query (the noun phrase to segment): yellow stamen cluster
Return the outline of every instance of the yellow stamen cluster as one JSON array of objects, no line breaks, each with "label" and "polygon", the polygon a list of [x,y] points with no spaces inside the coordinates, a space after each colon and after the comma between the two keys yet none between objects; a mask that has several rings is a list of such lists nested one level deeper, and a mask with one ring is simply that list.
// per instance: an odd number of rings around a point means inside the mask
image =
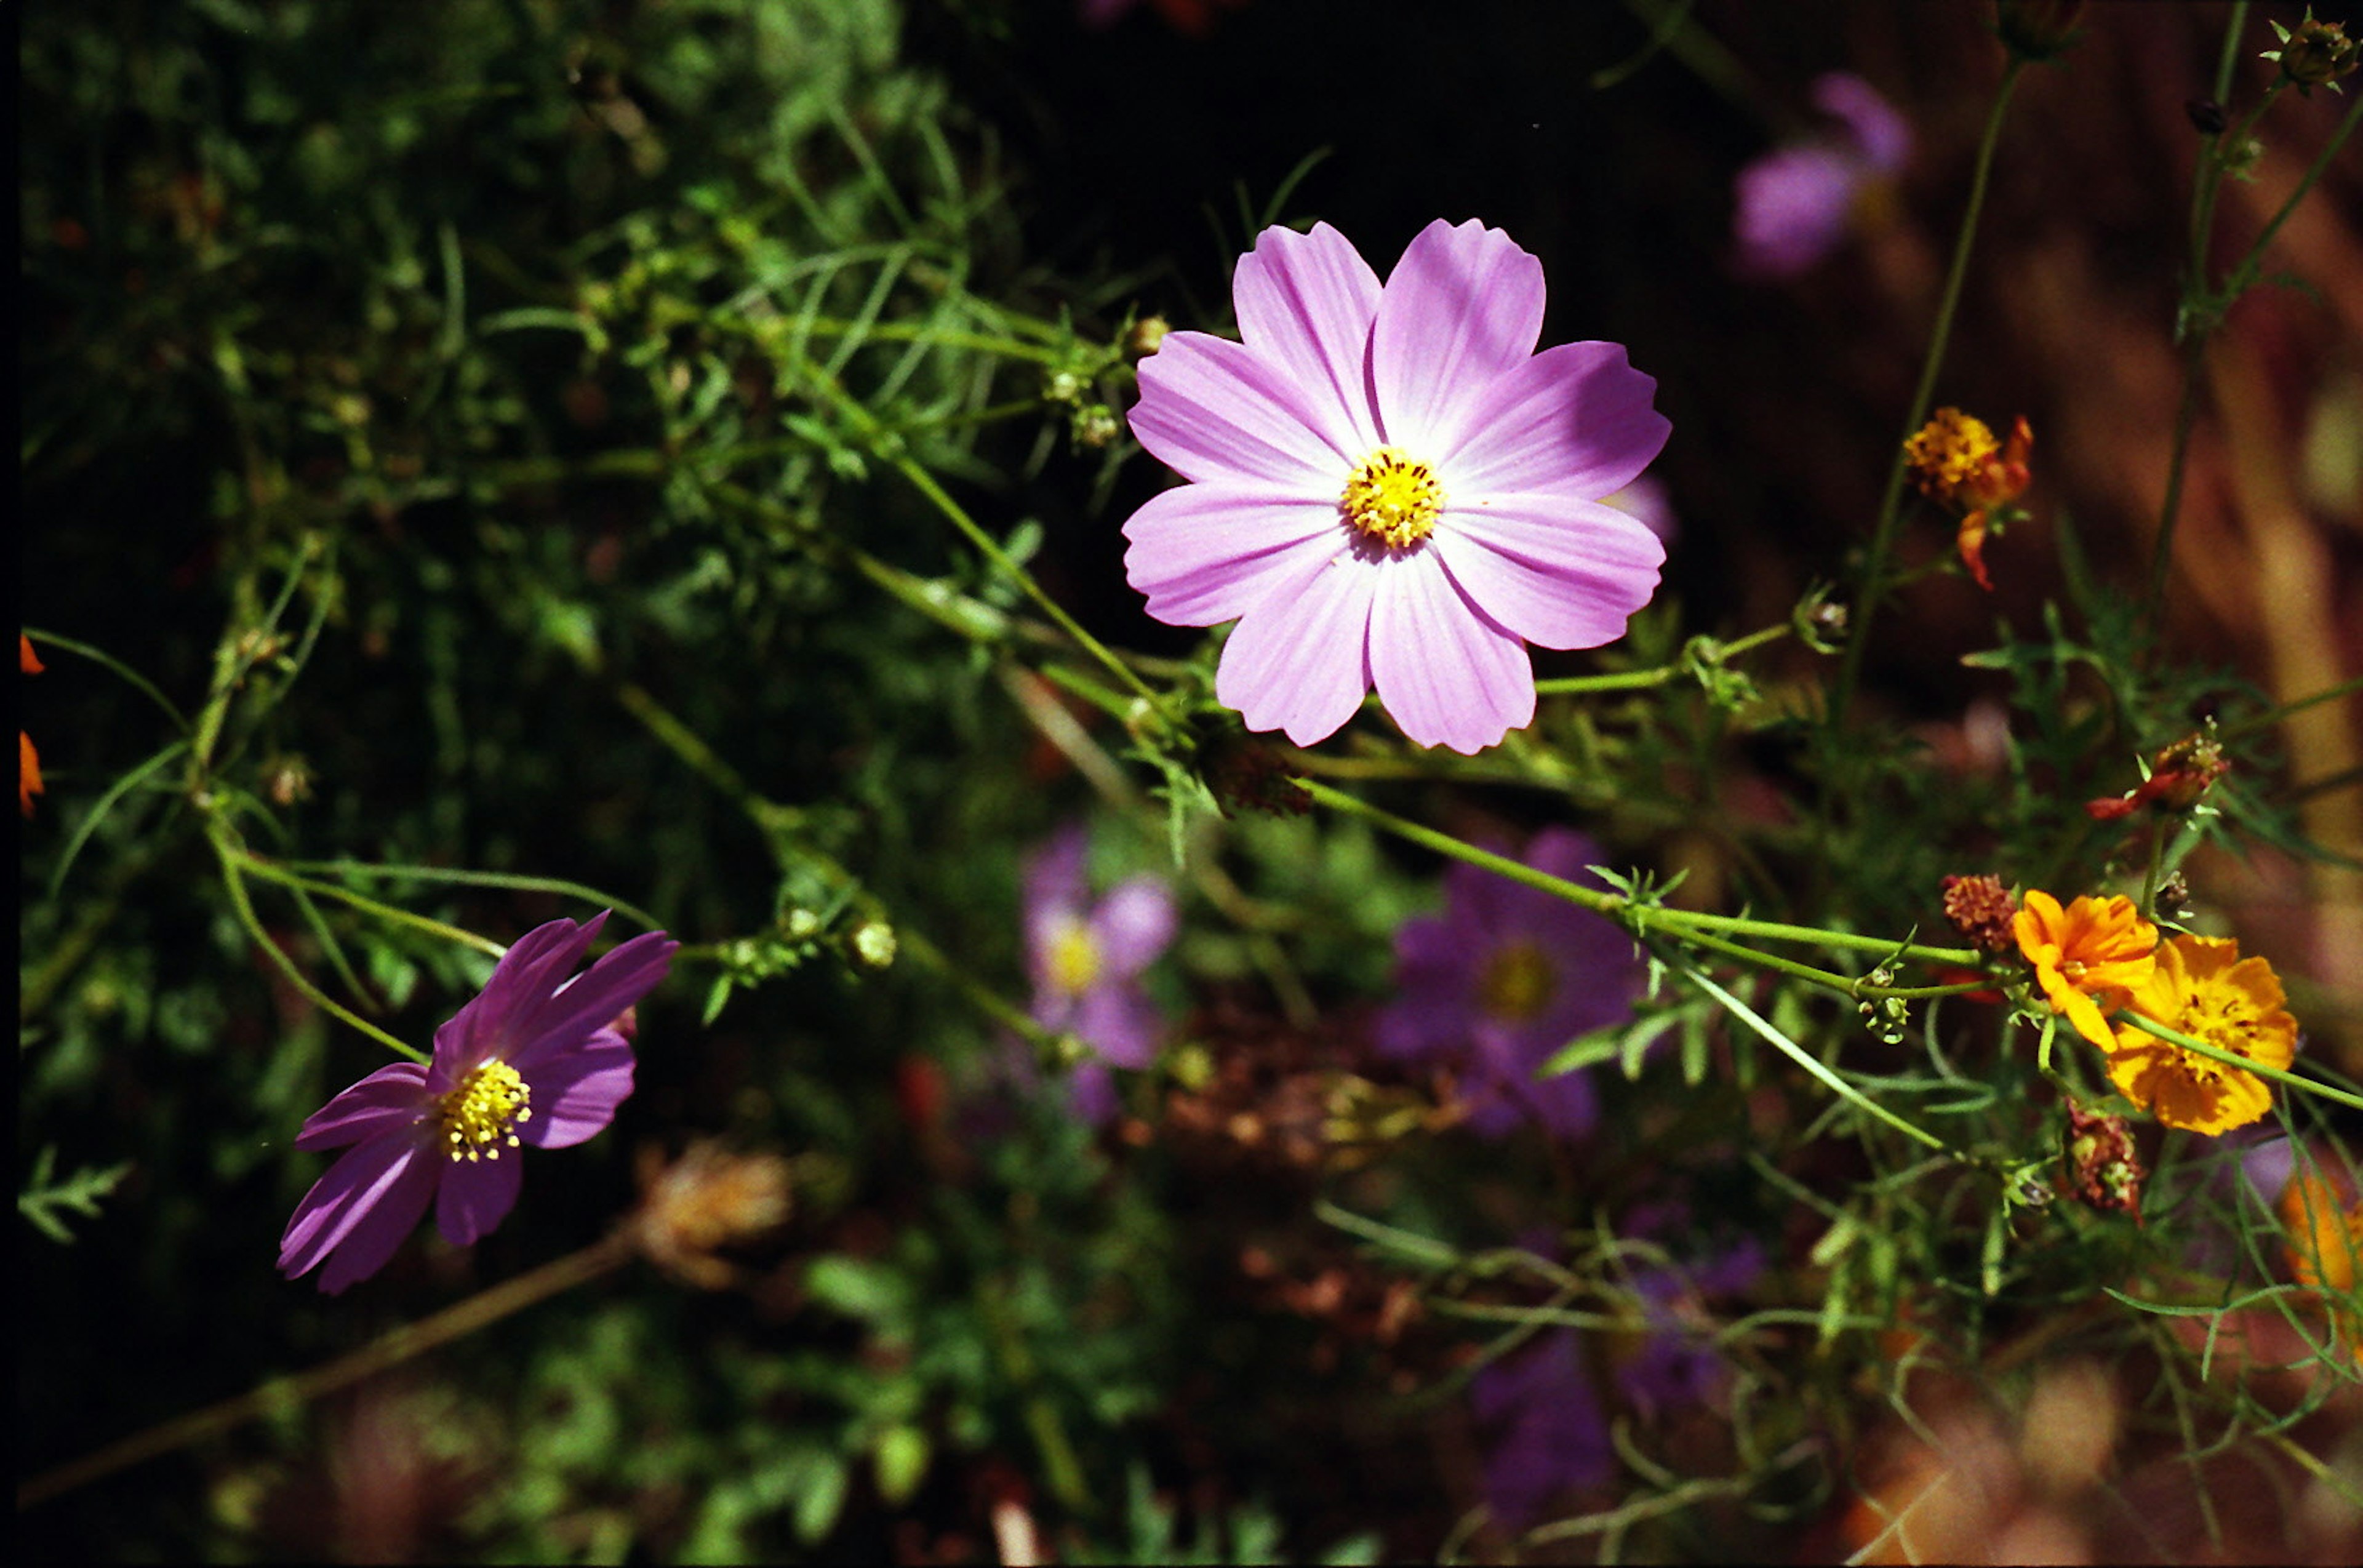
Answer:
[{"label": "yellow stamen cluster", "polygon": [[1549,1004],[1557,988],[1557,971],[1548,957],[1532,940],[1521,940],[1506,945],[1490,958],[1478,983],[1479,1006],[1488,1017],[1503,1022],[1524,1023],[1537,1018]]},{"label": "yellow stamen cluster", "polygon": [[1987,424],[1953,407],[1941,407],[1921,430],[1907,439],[1904,447],[1911,474],[1925,495],[1949,500],[1958,495],[1985,472],[1987,465],[2000,454],[2002,445]]},{"label": "yellow stamen cluster", "polygon": [[1340,500],[1341,512],[1350,526],[1364,538],[1396,550],[1417,545],[1431,533],[1445,504],[1445,495],[1433,468],[1391,446],[1381,446],[1370,453],[1350,473]]},{"label": "yellow stamen cluster", "polygon": [[456,1088],[440,1097],[437,1104],[451,1160],[498,1159],[501,1146],[515,1148],[520,1144],[513,1127],[530,1118],[530,1089],[515,1068],[495,1060],[473,1069]]},{"label": "yellow stamen cluster", "polygon": [[1091,988],[1102,968],[1100,951],[1087,927],[1082,922],[1070,922],[1058,931],[1049,943],[1048,957],[1050,982],[1060,995],[1077,995]]}]

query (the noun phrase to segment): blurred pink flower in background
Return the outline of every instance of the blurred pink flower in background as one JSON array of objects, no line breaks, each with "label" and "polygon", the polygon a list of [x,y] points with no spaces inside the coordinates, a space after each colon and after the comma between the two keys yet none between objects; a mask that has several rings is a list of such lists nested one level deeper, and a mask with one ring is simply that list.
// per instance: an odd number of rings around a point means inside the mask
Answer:
[{"label": "blurred pink flower in background", "polygon": [[1742,169],[1736,181],[1735,269],[1744,276],[1774,280],[1797,276],[1825,259],[1865,220],[1877,221],[1910,154],[1913,135],[1905,119],[1860,77],[1833,72],[1816,79],[1810,92],[1815,106],[1837,122],[1830,132],[1815,139],[1775,149]]},{"label": "blurred pink flower in background", "polygon": [[[1398,997],[1378,1019],[1376,1043],[1387,1056],[1447,1062],[1459,1073],[1470,1127],[1484,1136],[1501,1137],[1530,1118],[1559,1136],[1581,1136],[1598,1119],[1597,1098],[1588,1073],[1578,1072],[1537,1081],[1534,1070],[1570,1040],[1626,1017],[1642,985],[1642,970],[1629,937],[1610,919],[1463,862],[1446,870],[1444,913],[1406,921],[1396,934]],[[1584,866],[1601,858],[1597,845],[1575,831],[1554,828],[1537,834],[1523,860],[1536,870],[1588,885],[1601,885]]]},{"label": "blurred pink flower in background", "polygon": [[1238,264],[1233,286],[1242,341],[1179,330],[1141,363],[1132,429],[1144,447],[1191,483],[1156,495],[1126,523],[1127,578],[1158,619],[1182,626],[1238,622],[1221,655],[1215,694],[1255,730],[1282,729],[1299,746],[1317,743],[1351,719],[1371,688],[1410,740],[1472,754],[1532,720],[1536,695],[1526,645],[1589,649],[1614,639],[1655,592],[1665,548],[1644,525],[1599,499],[1628,485],[1659,452],[1671,427],[1652,406],[1655,386],[1614,343],[1576,342],[1536,353],[1546,298],[1540,262],[1499,230],[1437,220],[1416,236],[1384,284],[1337,230],[1268,228]]},{"label": "blurred pink flower in background", "polygon": [[1032,1016],[1045,1029],[1073,1034],[1100,1058],[1076,1066],[1069,1087],[1075,1113],[1093,1123],[1105,1122],[1116,1106],[1109,1063],[1139,1070],[1151,1064],[1163,1023],[1139,984],[1139,974],[1172,943],[1179,917],[1171,891],[1161,879],[1145,874],[1128,878],[1095,902],[1090,895],[1086,868],[1088,840],[1082,826],[1060,829],[1029,858],[1024,874],[1024,928],[1028,967],[1034,988]]}]

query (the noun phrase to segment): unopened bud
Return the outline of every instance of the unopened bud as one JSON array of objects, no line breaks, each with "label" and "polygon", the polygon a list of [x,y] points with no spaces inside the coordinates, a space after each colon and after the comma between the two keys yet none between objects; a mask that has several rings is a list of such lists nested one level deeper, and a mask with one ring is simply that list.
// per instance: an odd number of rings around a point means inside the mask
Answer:
[{"label": "unopened bud", "polygon": [[2025,60],[2039,61],[2055,59],[2073,46],[2080,35],[2075,28],[2084,8],[2085,0],[1998,0],[1996,29],[2008,48]]},{"label": "unopened bud", "polygon": [[2314,85],[2328,85],[2337,92],[2336,82],[2357,69],[2358,41],[2348,38],[2340,23],[2314,20],[2310,8],[2295,30],[2271,23],[2281,42],[2281,49],[2262,53],[2261,58],[2278,62],[2286,79],[2306,95]]},{"label": "unopened bud", "polygon": [[1168,322],[1160,316],[1152,315],[1136,321],[1126,335],[1125,347],[1127,353],[1135,359],[1144,358],[1156,353],[1170,329]]},{"label": "unopened bud", "polygon": [[849,934],[849,945],[856,959],[870,969],[882,970],[888,968],[894,961],[897,951],[897,940],[893,927],[882,921],[864,921]]}]

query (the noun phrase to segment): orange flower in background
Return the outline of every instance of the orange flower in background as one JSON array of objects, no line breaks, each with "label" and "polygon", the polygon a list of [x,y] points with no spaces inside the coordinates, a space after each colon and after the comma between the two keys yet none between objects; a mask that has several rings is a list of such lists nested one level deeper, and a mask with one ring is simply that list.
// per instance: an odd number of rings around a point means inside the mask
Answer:
[{"label": "orange flower in background", "polygon": [[2002,520],[1996,513],[2016,502],[2031,483],[2032,427],[2023,415],[2016,419],[2005,446],[1982,421],[1952,407],[1943,407],[1904,444],[1908,471],[1923,494],[1961,514],[1956,546],[1966,569],[1981,588],[1991,592],[1993,587],[1982,559],[1982,547],[1991,524]]},{"label": "orange flower in background", "polygon": [[[33,796],[44,792],[37,751],[28,734],[20,728],[20,807],[25,817],[29,817],[33,812]],[[40,673],[44,668],[37,658],[28,638],[20,633],[20,672],[26,674]]]},{"label": "orange flower in background", "polygon": [[2053,895],[2030,889],[2012,923],[2012,932],[2056,1012],[2065,1015],[2082,1036],[2107,1051],[2117,1043],[2099,1003],[2113,1008],[2125,1005],[2132,993],[2152,980],[2158,949],[2157,928],[2139,917],[2130,898],[2080,896],[2063,909]]},{"label": "orange flower in background", "polygon": [[2359,1263],[2363,1263],[2363,1197],[2357,1197],[2352,1185],[2324,1171],[2295,1171],[2279,1199],[2278,1211],[2287,1234],[2285,1251],[2291,1275],[2298,1284],[2322,1292],[2332,1303],[2333,1315],[2345,1334],[2357,1364],[2363,1367],[2363,1306],[2355,1295]]},{"label": "orange flower in background", "polygon": [[[2131,997],[2131,1008],[2178,1031],[2274,1069],[2286,1069],[2294,1057],[2297,1025],[2285,1007],[2285,994],[2269,962],[2260,957],[2242,958],[2232,940],[2180,935],[2158,950],[2152,976]],[[2213,1135],[2261,1119],[2270,1107],[2270,1087],[2258,1076],[2127,1025],[2120,1027],[2106,1050],[2109,1076],[2121,1092],[2166,1125]]]}]

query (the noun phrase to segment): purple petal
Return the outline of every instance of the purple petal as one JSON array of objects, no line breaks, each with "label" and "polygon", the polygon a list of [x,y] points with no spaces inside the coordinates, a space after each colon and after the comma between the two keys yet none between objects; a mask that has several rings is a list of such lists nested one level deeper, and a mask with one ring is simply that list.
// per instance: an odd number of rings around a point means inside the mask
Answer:
[{"label": "purple petal", "polygon": [[1857,159],[1828,146],[1808,144],[1774,150],[1743,168],[1736,180],[1735,268],[1746,276],[1780,280],[1803,272],[1836,250],[1847,234],[1854,198],[1865,177],[1865,166]]},{"label": "purple petal", "polygon": [[1671,426],[1653,406],[1656,379],[1631,367],[1625,350],[1615,343],[1589,341],[1559,345],[1519,363],[1469,399],[1465,434],[1438,460],[1449,510],[1474,505],[1501,493],[1541,491],[1591,500],[1629,485],[1659,455]]},{"label": "purple petal", "polygon": [[1645,473],[1620,490],[1601,498],[1603,503],[1635,517],[1666,545],[1673,542],[1680,530],[1680,518],[1674,508],[1668,485],[1653,475]]},{"label": "purple petal", "polygon": [[1162,1030],[1162,1019],[1144,996],[1131,985],[1105,984],[1093,987],[1080,997],[1071,1027],[1072,1034],[1092,1047],[1105,1062],[1136,1070],[1148,1067],[1154,1059]]},{"label": "purple petal", "polygon": [[1191,481],[1224,480],[1252,488],[1273,487],[1310,497],[1342,494],[1345,477],[1366,452],[1352,450],[1351,429],[1328,430],[1317,425],[1286,368],[1237,343],[1191,331],[1176,331],[1138,367],[1140,396],[1128,417],[1133,432],[1145,449]]},{"label": "purple petal", "polygon": [[1114,1117],[1119,1106],[1112,1073],[1106,1065],[1096,1062],[1085,1062],[1076,1066],[1069,1076],[1068,1090],[1071,1110],[1077,1118],[1091,1126],[1103,1126]]},{"label": "purple petal", "polygon": [[1250,491],[1218,482],[1173,487],[1151,498],[1125,523],[1126,581],[1148,597],[1148,613],[1170,625],[1207,626],[1239,617],[1286,578],[1301,575],[1346,548],[1346,529],[1337,504],[1345,487],[1341,475],[1333,495],[1315,498],[1270,486]]},{"label": "purple petal", "polygon": [[1395,932],[1397,996],[1376,1019],[1374,1042],[1381,1053],[1399,1059],[1414,1059],[1458,1051],[1466,1045],[1473,1009],[1469,989],[1478,966],[1466,934],[1453,924],[1448,905],[1446,917],[1420,917],[1406,920]]},{"label": "purple petal", "polygon": [[1223,651],[1217,671],[1217,700],[1239,712],[1248,728],[1259,730],[1281,728],[1297,746],[1311,746],[1333,733],[1353,717],[1370,687],[1369,631],[1380,567],[1348,555],[1327,562],[1296,582],[1281,582],[1238,622]]},{"label": "purple petal", "polygon": [[519,1150],[504,1150],[499,1158],[449,1162],[440,1184],[437,1211],[438,1226],[446,1240],[456,1246],[468,1247],[497,1227],[515,1205],[520,1187],[523,1160]]},{"label": "purple petal", "polygon": [[548,1149],[570,1148],[594,1136],[611,1122],[619,1105],[633,1093],[635,1061],[628,1042],[614,1029],[604,1029],[592,1035],[580,1048],[545,1062],[530,1080],[530,1118],[516,1125],[517,1137],[527,1146]]},{"label": "purple petal", "polygon": [[424,1087],[428,1069],[423,1064],[405,1062],[382,1068],[341,1092],[305,1121],[294,1143],[299,1150],[315,1151],[341,1146],[372,1137],[392,1135],[428,1116],[433,1102]]},{"label": "purple petal", "polygon": [[1380,421],[1385,439],[1429,461],[1459,439],[1472,401],[1492,383],[1526,361],[1537,341],[1544,314],[1545,290],[1541,263],[1502,232],[1473,219],[1455,228],[1438,218],[1414,239],[1387,281],[1372,328],[1370,364]]},{"label": "purple petal", "polygon": [[1445,745],[1466,755],[1500,742],[1506,730],[1531,723],[1536,698],[1531,662],[1517,637],[1485,617],[1450,581],[1436,551],[1424,549],[1387,563],[1386,574],[1370,616],[1369,662],[1381,702],[1406,736],[1421,746]]},{"label": "purple petal", "polygon": [[1637,519],[1599,502],[1537,493],[1502,498],[1492,506],[1453,511],[1430,542],[1461,593],[1492,620],[1533,643],[1553,649],[1593,648],[1623,637],[1631,615],[1647,604],[1657,589],[1665,547]]},{"label": "purple petal", "polygon": [[610,951],[582,974],[565,983],[540,1011],[520,1021],[520,1039],[505,1060],[530,1080],[551,1056],[576,1049],[582,1041],[632,1007],[668,975],[672,954],[681,945],[660,930],[638,936]]},{"label": "purple petal", "polygon": [[1090,919],[1090,935],[1104,972],[1128,979],[1137,974],[1171,945],[1179,923],[1174,896],[1163,880],[1148,874],[1126,879],[1101,902]]},{"label": "purple petal", "polygon": [[1317,222],[1306,235],[1278,227],[1266,229],[1235,270],[1233,291],[1242,339],[1259,355],[1281,367],[1317,412],[1321,428],[1348,437],[1355,456],[1381,445],[1368,383],[1368,361],[1372,322],[1381,296],[1381,285],[1373,271],[1338,230]]},{"label": "purple petal", "polygon": [[1080,919],[1089,894],[1085,870],[1089,839],[1082,824],[1070,824],[1059,828],[1026,857],[1020,878],[1026,942],[1030,954],[1039,961],[1046,956],[1062,930]]},{"label": "purple petal", "polygon": [[1484,1467],[1486,1496],[1498,1528],[1513,1533],[1531,1524],[1559,1490],[1595,1485],[1614,1473],[1613,1451],[1606,1420],[1583,1367],[1580,1339],[1572,1329],[1553,1329],[1477,1373],[1470,1385],[1471,1407],[1481,1425],[1502,1427],[1487,1454]]},{"label": "purple petal", "polygon": [[530,1027],[530,1016],[546,1003],[560,980],[587,950],[606,917],[604,912],[581,925],[564,918],[548,922],[526,934],[503,955],[481,992],[437,1031],[427,1086],[434,1095],[448,1093],[473,1069],[493,1057],[507,1058],[516,1047],[521,1029]]},{"label": "purple petal", "polygon": [[2238,1156],[2239,1172],[2269,1212],[2274,1209],[2295,1171],[2296,1144],[2290,1138],[2283,1136],[2268,1139],[2244,1151]]},{"label": "purple petal", "polygon": [[1891,176],[1901,172],[1909,157],[1913,140],[1910,122],[1860,77],[1834,72],[1817,78],[1811,90],[1812,100],[1820,110],[1841,121],[1864,160],[1878,172]]},{"label": "purple petal", "polygon": [[277,1267],[289,1278],[296,1277],[327,1261],[327,1267],[319,1283],[324,1293],[336,1294],[383,1267],[426,1211],[439,1174],[437,1157],[405,1136],[371,1139],[353,1147],[333,1163],[300,1201],[283,1234]]}]

